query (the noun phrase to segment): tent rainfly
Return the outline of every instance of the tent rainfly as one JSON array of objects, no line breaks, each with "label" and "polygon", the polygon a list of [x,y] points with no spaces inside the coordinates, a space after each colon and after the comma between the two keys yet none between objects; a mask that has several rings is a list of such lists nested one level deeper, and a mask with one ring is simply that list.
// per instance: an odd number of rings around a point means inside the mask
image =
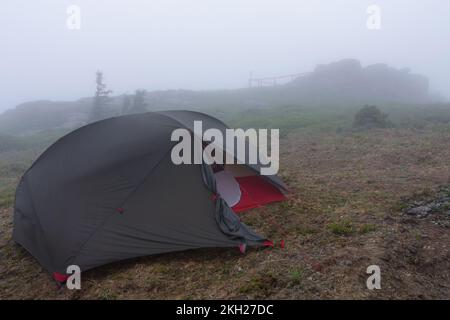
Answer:
[{"label": "tent rainfly", "polygon": [[83,271],[112,262],[141,256],[206,247],[261,246],[267,244],[267,239],[254,232],[240,220],[236,213],[272,202],[285,200],[286,187],[278,176],[259,176],[260,165],[208,165],[204,163],[196,165],[175,165],[171,160],[171,149],[177,143],[171,140],[171,134],[175,128],[185,128],[193,132],[193,123],[197,120],[202,121],[204,128],[216,128],[224,132],[227,126],[215,118],[202,113],[186,111],[166,111],[116,117],[96,122],[78,129],[61,138],[44,152],[24,174],[16,190],[13,239],[33,255],[45,269],[49,271],[57,281],[63,282],[67,277],[67,266],[76,265]]}]

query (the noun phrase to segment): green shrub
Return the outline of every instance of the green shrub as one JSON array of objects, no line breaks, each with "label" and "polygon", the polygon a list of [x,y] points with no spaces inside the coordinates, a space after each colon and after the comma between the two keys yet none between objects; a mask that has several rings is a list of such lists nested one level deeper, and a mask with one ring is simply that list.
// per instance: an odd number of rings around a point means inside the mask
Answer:
[{"label": "green shrub", "polygon": [[373,128],[385,128],[388,124],[387,119],[388,115],[383,113],[375,106],[366,105],[358,111],[355,116],[353,126],[356,128],[372,129]]}]

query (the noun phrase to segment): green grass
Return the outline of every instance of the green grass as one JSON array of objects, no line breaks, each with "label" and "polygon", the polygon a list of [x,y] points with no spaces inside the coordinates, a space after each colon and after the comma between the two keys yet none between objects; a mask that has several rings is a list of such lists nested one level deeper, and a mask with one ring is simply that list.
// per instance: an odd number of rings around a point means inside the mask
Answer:
[{"label": "green grass", "polygon": [[4,190],[4,191],[0,193],[0,208],[7,208],[13,206],[15,197],[14,192],[13,190]]},{"label": "green grass", "polygon": [[257,128],[280,129],[280,136],[283,137],[292,131],[297,129],[320,130],[336,130],[340,127],[349,127],[352,120],[352,113],[345,112],[341,109],[311,108],[300,106],[281,106],[281,107],[270,109],[255,109],[238,111],[234,113],[226,115],[223,120],[232,127],[237,128]]},{"label": "green grass", "polygon": [[296,233],[297,234],[302,236],[306,236],[310,235],[315,234],[319,231],[318,230],[306,226],[298,225],[294,225],[289,227],[286,229]]},{"label": "green grass", "polygon": [[100,300],[116,300],[118,298],[117,294],[112,291],[111,289],[107,288],[105,289],[104,289],[99,292],[99,296]]},{"label": "green grass", "polygon": [[[329,105],[319,106],[287,105],[264,109],[265,108],[254,109],[236,108],[225,113],[206,109],[205,112],[209,112],[214,116],[216,116],[232,127],[237,128],[275,128],[280,129],[280,136],[283,137],[295,130],[300,130],[303,132],[344,132],[352,130],[353,121],[356,114],[363,105],[358,105]],[[422,129],[428,126],[439,127],[445,131],[450,130],[450,104],[416,105],[390,104],[378,105],[380,110],[388,115],[388,121],[392,127],[417,129]]]},{"label": "green grass", "polygon": [[263,298],[269,296],[274,290],[276,286],[278,281],[276,277],[271,274],[258,274],[253,276],[244,284],[239,288],[239,292],[243,294],[251,295],[257,298]]},{"label": "green grass", "polygon": [[343,235],[345,236],[350,235],[354,232],[354,228],[353,224],[350,219],[346,219],[338,222],[330,223],[328,226],[329,230],[334,234],[339,235]]},{"label": "green grass", "polygon": [[296,285],[302,284],[301,283],[304,275],[304,271],[305,271],[303,267],[295,267],[297,268],[292,268],[289,273],[290,275],[290,280],[291,284]]},{"label": "green grass", "polygon": [[0,208],[5,208],[13,206],[14,200],[15,188],[20,178],[33,162],[44,150],[61,136],[65,131],[53,131],[51,132],[41,133],[29,136],[19,137],[15,137],[8,135],[0,134]]},{"label": "green grass", "polygon": [[362,225],[359,229],[359,231],[361,234],[365,234],[376,231],[376,226],[372,224],[366,224]]}]

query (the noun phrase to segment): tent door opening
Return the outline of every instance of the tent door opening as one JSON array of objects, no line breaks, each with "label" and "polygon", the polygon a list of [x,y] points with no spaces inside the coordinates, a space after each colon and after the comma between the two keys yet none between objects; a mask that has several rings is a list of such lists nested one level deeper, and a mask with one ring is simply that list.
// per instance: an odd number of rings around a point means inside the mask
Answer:
[{"label": "tent door opening", "polygon": [[245,165],[234,164],[230,165],[213,165],[212,167],[216,181],[217,190],[220,195],[231,208],[237,213],[245,211],[254,208],[263,206],[269,203],[281,201],[286,199],[285,195],[276,187]]}]

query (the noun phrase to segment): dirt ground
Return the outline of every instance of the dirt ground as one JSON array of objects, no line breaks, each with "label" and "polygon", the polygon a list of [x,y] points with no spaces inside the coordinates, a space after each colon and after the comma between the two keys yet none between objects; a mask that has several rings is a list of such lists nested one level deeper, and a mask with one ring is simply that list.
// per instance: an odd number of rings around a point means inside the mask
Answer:
[{"label": "dirt ground", "polygon": [[[369,132],[328,134],[322,133],[292,133],[281,141],[281,174],[291,189],[289,201],[242,213],[242,220],[275,241],[275,248],[251,249],[243,256],[237,248],[197,250],[146,257],[112,264],[82,274],[82,289],[72,291],[58,287],[32,256],[10,240],[12,227],[12,208],[0,210],[0,299],[7,299],[198,299],[202,298],[223,299],[267,298],[280,299],[355,299],[450,299],[450,229],[436,223],[433,216],[421,219],[402,214],[406,198],[419,198],[432,195],[442,185],[450,183],[450,132],[435,130],[384,129]],[[372,291],[366,288],[366,270],[369,265],[378,265],[381,270],[381,289]],[[285,248],[279,246],[281,240],[285,240]]]}]

